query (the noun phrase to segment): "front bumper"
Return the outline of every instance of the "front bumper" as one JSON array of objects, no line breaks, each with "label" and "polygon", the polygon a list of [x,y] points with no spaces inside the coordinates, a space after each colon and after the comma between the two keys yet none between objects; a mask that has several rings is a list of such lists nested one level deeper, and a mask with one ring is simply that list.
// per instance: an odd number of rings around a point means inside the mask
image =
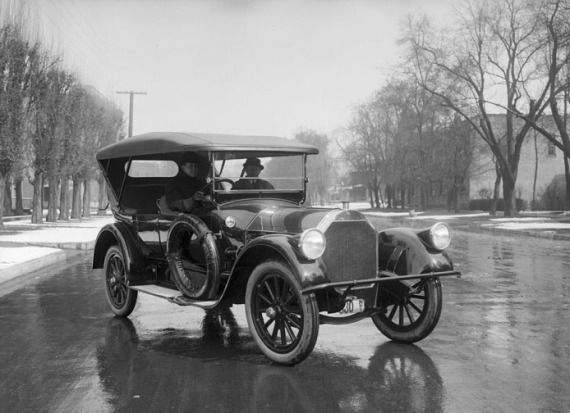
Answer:
[{"label": "front bumper", "polygon": [[398,275],[392,272],[386,271],[378,271],[377,278],[361,279],[348,281],[332,282],[320,284],[308,287],[301,290],[301,294],[307,294],[332,288],[345,288],[347,287],[352,288],[357,286],[373,284],[379,284],[384,282],[409,280],[414,279],[437,278],[447,276],[455,276],[460,277],[461,273],[458,271],[444,271],[424,273],[418,274]]}]

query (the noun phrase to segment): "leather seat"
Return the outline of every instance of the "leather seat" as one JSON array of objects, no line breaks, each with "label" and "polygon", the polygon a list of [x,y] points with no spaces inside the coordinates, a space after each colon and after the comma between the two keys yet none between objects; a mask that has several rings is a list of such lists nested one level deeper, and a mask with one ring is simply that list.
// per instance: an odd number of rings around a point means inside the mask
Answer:
[{"label": "leather seat", "polygon": [[166,195],[162,195],[157,201],[157,206],[160,214],[165,215],[177,215],[181,212],[179,211],[175,211],[170,209],[166,201]]}]

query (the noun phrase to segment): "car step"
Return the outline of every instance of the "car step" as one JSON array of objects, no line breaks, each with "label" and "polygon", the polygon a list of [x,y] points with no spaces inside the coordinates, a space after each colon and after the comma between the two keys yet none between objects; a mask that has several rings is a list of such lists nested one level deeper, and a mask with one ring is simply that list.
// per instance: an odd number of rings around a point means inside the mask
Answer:
[{"label": "car step", "polygon": [[178,290],[153,284],[149,284],[147,285],[142,285],[130,286],[131,289],[165,299],[173,303],[183,306],[195,306],[204,309],[208,309],[216,307],[219,303],[219,300],[196,300],[186,297]]},{"label": "car step", "polygon": [[155,296],[171,300],[182,295],[179,290],[152,284],[142,285],[131,286],[130,288],[134,290],[149,294]]}]

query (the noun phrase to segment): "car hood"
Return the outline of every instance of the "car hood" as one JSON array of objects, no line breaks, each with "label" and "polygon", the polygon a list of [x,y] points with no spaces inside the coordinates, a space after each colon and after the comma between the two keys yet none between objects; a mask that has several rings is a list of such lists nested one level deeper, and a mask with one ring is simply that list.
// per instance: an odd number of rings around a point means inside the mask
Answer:
[{"label": "car hood", "polygon": [[356,211],[322,208],[306,208],[282,200],[262,199],[236,201],[222,205],[216,213],[224,220],[229,216],[235,220],[237,229],[259,232],[274,232],[296,234],[310,228],[321,227],[328,221],[339,219],[343,220],[350,219],[365,219],[363,215]]}]

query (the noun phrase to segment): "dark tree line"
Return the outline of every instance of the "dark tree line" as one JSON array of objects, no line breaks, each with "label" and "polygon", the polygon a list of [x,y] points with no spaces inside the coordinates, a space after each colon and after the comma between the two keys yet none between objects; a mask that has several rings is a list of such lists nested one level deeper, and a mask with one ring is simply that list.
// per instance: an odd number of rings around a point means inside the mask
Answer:
[{"label": "dark tree line", "polygon": [[[33,185],[32,222],[37,223],[44,221],[42,189],[47,185],[49,189],[47,220],[77,218],[90,215],[89,182],[96,178],[102,186],[102,179],[97,174],[95,154],[98,148],[117,140],[122,129],[123,113],[94,89],[82,84],[75,75],[64,68],[59,57],[52,54],[37,40],[29,34],[24,12],[10,8],[0,9],[0,207],[0,227],[4,213],[22,214],[22,183],[27,180]],[[16,206],[12,205],[12,188],[15,188]]]},{"label": "dark tree line", "polygon": [[339,143],[352,170],[365,179],[371,206],[376,207],[386,206],[390,208],[407,205],[428,208],[436,198],[438,203],[445,203],[449,209],[459,209],[458,197],[466,182],[471,159],[471,147],[468,143],[469,137],[468,125],[438,103],[436,99],[409,78],[401,77],[390,81],[368,101],[357,107],[343,141]]}]

